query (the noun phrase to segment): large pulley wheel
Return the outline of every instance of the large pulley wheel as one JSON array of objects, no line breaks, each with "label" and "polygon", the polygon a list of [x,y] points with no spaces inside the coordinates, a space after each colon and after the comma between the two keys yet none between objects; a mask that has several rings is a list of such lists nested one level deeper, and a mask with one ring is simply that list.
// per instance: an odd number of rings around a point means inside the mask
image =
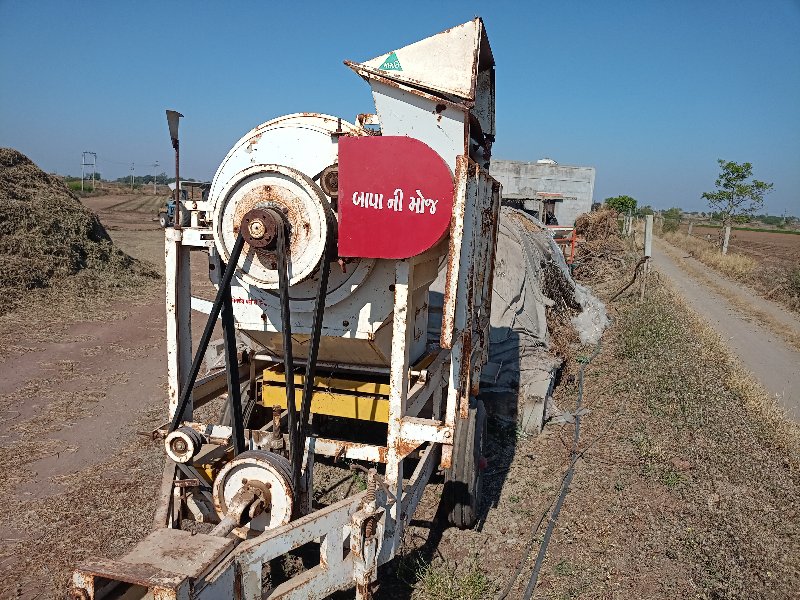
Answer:
[{"label": "large pulley wheel", "polygon": [[471,398],[468,419],[457,419],[455,429],[451,468],[446,471],[444,496],[449,509],[448,518],[451,524],[462,529],[468,529],[476,524],[480,508],[483,484],[483,472],[485,465],[484,452],[484,444],[487,437],[487,415],[482,401]]},{"label": "large pulley wheel", "polygon": [[251,519],[246,525],[251,531],[260,532],[287,524],[291,519],[294,508],[294,491],[292,485],[291,465],[287,459],[275,453],[259,450],[249,450],[241,453],[223,467],[213,482],[213,499],[216,510],[221,517],[227,516],[235,496],[246,485],[254,486],[269,491],[270,502],[261,513]]},{"label": "large pulley wheel", "polygon": [[245,235],[245,245],[238,262],[239,276],[247,283],[261,289],[278,289],[277,255],[275,251],[253,241],[263,239],[264,232],[247,218],[252,212],[274,209],[284,214],[291,230],[289,274],[292,287],[312,276],[323,258],[326,247],[335,234],[335,219],[328,200],[318,185],[306,175],[290,167],[273,164],[254,164],[237,173],[227,182],[214,202],[212,213],[214,239],[216,247],[224,262],[228,262],[231,250],[240,231]]}]

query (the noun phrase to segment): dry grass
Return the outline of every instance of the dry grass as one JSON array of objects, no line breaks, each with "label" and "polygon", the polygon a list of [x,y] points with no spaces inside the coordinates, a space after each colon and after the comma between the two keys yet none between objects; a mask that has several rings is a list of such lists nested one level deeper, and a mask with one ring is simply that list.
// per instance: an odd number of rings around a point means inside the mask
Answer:
[{"label": "dry grass", "polygon": [[[0,587],[0,596],[11,598],[19,590],[22,598],[64,598],[71,572],[79,562],[93,556],[117,556],[147,534],[151,527],[156,488],[161,466],[161,449],[140,439],[124,448],[108,463],[76,473],[58,481],[67,487],[63,494],[26,502],[11,500],[6,507],[7,513],[16,525],[28,534],[28,538],[5,543],[0,555],[0,564],[5,564],[6,571]],[[65,512],[64,505],[70,506],[71,510]]]},{"label": "dry grass", "polygon": [[749,279],[756,270],[757,264],[752,258],[736,253],[721,254],[719,248],[707,241],[676,232],[663,234],[662,238],[669,243],[682,249],[695,258],[719,272],[734,279],[745,281]]},{"label": "dry grass", "polygon": [[574,265],[573,274],[578,281],[590,285],[602,285],[611,279],[616,279],[620,271],[627,269],[636,260],[628,252],[631,241],[624,240],[620,235],[616,210],[601,210],[581,215],[576,221],[575,227],[577,235],[584,239],[578,244]]},{"label": "dry grass", "polygon": [[[699,352],[693,352],[692,356],[701,362],[703,369],[709,372],[718,374],[720,386],[732,394],[732,398],[739,400],[746,413],[745,420],[752,422],[754,433],[765,442],[787,454],[784,458],[791,461],[794,471],[800,471],[800,425],[786,417],[785,411],[778,406],[776,399],[769,396],[730,351],[717,333],[693,312],[683,300],[662,282],[658,282],[655,294],[662,296],[661,302],[675,305],[675,318],[686,317],[686,326],[679,328],[679,335],[690,335],[694,331],[694,339],[677,345],[675,351],[679,351],[681,345],[697,348]],[[675,358],[689,364],[682,355]]]},{"label": "dry grass", "polygon": [[[545,564],[543,598],[564,598],[587,593],[589,597],[604,597],[625,590],[625,597],[770,598],[788,598],[800,588],[800,524],[794,516],[800,488],[800,427],[789,420],[732,356],[716,333],[705,326],[654,272],[645,303],[630,298],[619,303],[615,324],[599,360],[590,366],[586,384],[587,404],[591,411],[582,427],[587,448]],[[563,577],[564,565],[582,565],[582,581]],[[563,386],[556,401],[566,406],[575,389]]]},{"label": "dry grass", "polygon": [[582,237],[588,241],[592,241],[598,239],[606,239],[612,237],[618,237],[619,233],[618,213],[612,209],[604,208],[600,210],[580,215],[575,222],[575,229],[578,236]]},{"label": "dry grass", "polygon": [[[745,283],[759,294],[771,300],[779,302],[791,310],[800,313],[800,266],[795,258],[797,254],[796,247],[778,246],[774,247],[774,253],[783,256],[783,261],[775,261],[764,256],[764,242],[754,242],[753,247],[744,245],[729,251],[728,255],[723,256],[719,251],[720,240],[706,241],[700,238],[688,236],[684,233],[671,233],[660,236],[666,241],[684,250],[705,264],[717,271],[732,278]],[[752,250],[753,255],[744,254]]]},{"label": "dry grass", "polygon": [[429,564],[420,568],[418,575],[418,582],[412,598],[416,600],[482,600],[489,597],[493,588],[488,577],[480,570],[480,566],[473,562],[465,568],[459,565],[452,564],[445,560],[437,564]]}]

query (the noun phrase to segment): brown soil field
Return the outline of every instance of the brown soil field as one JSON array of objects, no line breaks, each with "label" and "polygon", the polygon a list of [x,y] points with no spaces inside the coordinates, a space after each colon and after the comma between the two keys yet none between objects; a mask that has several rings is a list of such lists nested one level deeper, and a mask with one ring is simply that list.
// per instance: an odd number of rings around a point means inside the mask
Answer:
[{"label": "brown soil field", "polygon": [[[800,235],[780,232],[780,231],[771,232],[742,230],[732,230],[728,250],[749,256],[762,265],[781,267],[786,266],[800,266]],[[693,236],[712,240],[716,240],[721,230],[716,228],[697,226],[692,231]],[[681,224],[681,231],[687,232],[688,224]]]}]

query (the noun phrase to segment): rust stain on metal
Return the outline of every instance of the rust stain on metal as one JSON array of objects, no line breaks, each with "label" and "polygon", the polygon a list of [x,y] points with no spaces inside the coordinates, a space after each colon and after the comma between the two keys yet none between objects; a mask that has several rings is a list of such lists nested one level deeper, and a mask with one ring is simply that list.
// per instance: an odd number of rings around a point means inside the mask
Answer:
[{"label": "rust stain on metal", "polygon": [[245,152],[250,153],[253,151],[253,147],[257,144],[262,136],[261,132],[251,138],[248,143],[245,149]]},{"label": "rust stain on metal", "polygon": [[419,442],[411,441],[407,441],[400,437],[396,440],[395,447],[396,451],[399,457],[405,457],[413,452],[421,445]]},{"label": "rust stain on metal", "polygon": [[462,357],[459,376],[458,395],[459,405],[458,407],[460,418],[465,420],[468,416],[469,404],[469,398],[464,396],[468,389],[468,385],[471,372],[470,365],[471,361],[472,347],[471,330],[469,328],[463,333],[462,344]]},{"label": "rust stain on metal", "polygon": [[427,99],[431,101],[444,104],[448,107],[457,109],[463,112],[467,112],[474,102],[460,99],[456,101],[437,95],[434,90],[424,91],[415,86],[420,86],[425,87],[425,83],[408,77],[408,83],[401,83],[383,76],[376,70],[366,66],[349,61],[344,61],[344,63],[362,77],[368,80],[372,79],[390,87]]},{"label": "rust stain on metal", "polygon": [[[450,236],[449,236],[445,286],[443,298],[443,320],[440,338],[440,346],[445,349],[452,349],[454,331],[452,326],[446,326],[445,320],[450,321],[454,320],[454,314],[448,308],[454,299],[452,293],[457,294],[458,285],[456,268],[456,263],[460,256],[460,248],[456,246],[456,238],[461,238],[463,233],[465,203],[458,202],[458,198],[454,198],[453,207],[459,206],[458,211],[454,210],[451,219]],[[454,187],[454,193],[458,194],[462,185],[468,178],[468,168],[469,158],[462,156],[457,157]]]},{"label": "rust stain on metal", "polygon": [[368,444],[336,440],[337,448],[337,458],[345,454],[350,450],[356,450],[377,448],[379,462],[384,463],[387,461],[388,448],[384,446],[375,446]]},{"label": "rust stain on metal", "polygon": [[[290,230],[294,233],[290,237],[290,254],[299,252],[306,244],[310,229],[307,217],[298,207],[297,198],[285,187],[274,185],[264,185],[249,191],[237,202],[233,218],[233,232],[237,235],[245,215],[254,209],[266,206],[274,206],[284,212],[290,225]],[[254,254],[263,267],[271,268],[272,263],[277,262],[277,256],[274,251],[263,248],[254,248],[245,242],[243,254],[250,255]]]},{"label": "rust stain on metal", "polygon": [[235,600],[242,600],[243,596],[243,589],[242,572],[240,564],[238,562],[234,564],[234,575],[233,594]]},{"label": "rust stain on metal", "polygon": [[[100,578],[128,583],[147,588],[161,588],[167,590],[177,590],[187,577],[164,571],[149,565],[104,559],[93,559],[91,565],[81,565],[76,569],[76,573],[91,576],[96,579]],[[124,575],[121,574],[124,569]]]},{"label": "rust stain on metal", "polygon": [[360,582],[356,584],[356,598],[367,599],[371,598],[371,590],[369,582],[360,583]]},{"label": "rust stain on metal", "polygon": [[453,444],[443,444],[442,447],[441,452],[440,467],[443,469],[449,469],[452,464],[452,456]]}]

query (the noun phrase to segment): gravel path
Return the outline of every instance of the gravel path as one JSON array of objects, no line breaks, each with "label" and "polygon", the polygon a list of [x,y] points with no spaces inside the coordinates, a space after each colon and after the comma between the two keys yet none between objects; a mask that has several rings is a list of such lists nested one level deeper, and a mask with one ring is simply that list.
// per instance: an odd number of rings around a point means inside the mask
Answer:
[{"label": "gravel path", "polygon": [[790,418],[800,422],[800,354],[780,337],[736,308],[725,296],[710,288],[708,280],[725,291],[726,295],[734,294],[742,301],[769,315],[783,327],[800,333],[800,320],[774,303],[755,295],[732,282],[709,272],[708,268],[692,258],[685,258],[682,251],[675,255],[663,242],[657,241],[653,247],[653,259],[655,268],[670,279],[675,289],[681,294],[697,313],[719,332],[731,350],[752,373],[766,390],[775,396]]}]

